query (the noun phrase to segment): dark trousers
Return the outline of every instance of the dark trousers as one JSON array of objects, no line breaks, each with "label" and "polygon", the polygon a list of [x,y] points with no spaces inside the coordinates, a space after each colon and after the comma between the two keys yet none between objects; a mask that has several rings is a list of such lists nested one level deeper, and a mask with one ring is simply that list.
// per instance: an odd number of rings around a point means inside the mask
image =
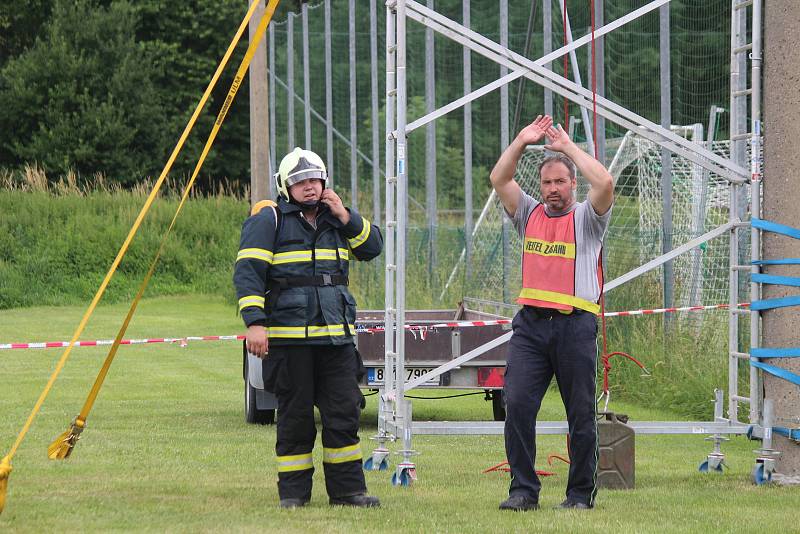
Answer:
[{"label": "dark trousers", "polygon": [[570,435],[570,468],[566,494],[569,499],[593,505],[596,489],[595,484],[598,453],[597,431],[595,414],[596,343],[597,318],[592,314],[578,310],[566,316],[557,311],[526,306],[515,317],[512,324],[513,334],[509,344],[504,391],[506,406],[505,439],[506,453],[511,469],[510,495],[523,495],[538,501],[541,484],[535,472],[534,464],[536,455],[535,428],[537,415],[543,398],[554,374],[566,409]]},{"label": "dark trousers", "polygon": [[314,346],[307,345],[285,346],[272,346],[263,368],[265,388],[275,392],[278,401],[276,454],[278,462],[278,490],[281,499],[292,498],[310,500],[314,468],[311,457],[317,433],[314,416],[314,405],[319,409],[322,426],[322,438],[326,487],[329,497],[340,497],[366,492],[358,434],[360,414],[364,399],[359,389],[357,376],[363,367],[353,344]]}]

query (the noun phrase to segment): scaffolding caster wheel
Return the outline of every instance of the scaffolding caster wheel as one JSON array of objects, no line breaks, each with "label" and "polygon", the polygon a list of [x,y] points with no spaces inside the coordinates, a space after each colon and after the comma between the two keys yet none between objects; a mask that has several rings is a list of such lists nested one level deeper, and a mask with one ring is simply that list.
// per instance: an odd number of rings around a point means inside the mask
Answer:
[{"label": "scaffolding caster wheel", "polygon": [[754,467],[751,473],[751,478],[754,484],[759,485],[767,484],[771,482],[772,476],[772,471],[766,469],[764,463],[758,462]]},{"label": "scaffolding caster wheel", "polygon": [[698,471],[702,473],[723,473],[723,464],[718,464],[715,466],[711,466],[708,460],[707,460],[699,464]]},{"label": "scaffolding caster wheel", "polygon": [[388,459],[386,458],[381,459],[375,462],[373,457],[369,457],[364,463],[363,468],[366,471],[371,471],[375,470],[380,471],[384,471],[388,470]]},{"label": "scaffolding caster wheel", "polygon": [[417,479],[415,465],[411,464],[406,466],[398,466],[398,470],[392,475],[392,484],[395,486],[411,486]]},{"label": "scaffolding caster wheel", "polygon": [[710,454],[705,461],[704,461],[698,466],[698,471],[702,473],[722,473],[724,465],[724,457],[720,454],[721,455],[714,454]]}]

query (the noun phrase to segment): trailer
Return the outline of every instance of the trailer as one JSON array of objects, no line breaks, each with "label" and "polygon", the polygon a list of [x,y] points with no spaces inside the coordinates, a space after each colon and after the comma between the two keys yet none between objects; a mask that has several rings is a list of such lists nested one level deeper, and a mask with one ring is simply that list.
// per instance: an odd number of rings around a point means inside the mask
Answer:
[{"label": "trailer", "polygon": [[[468,308],[463,303],[454,309],[428,310],[411,310],[406,312],[405,344],[406,350],[405,381],[416,378],[498,337],[511,328],[510,323],[475,326],[469,323],[509,321],[507,316]],[[420,386],[427,389],[483,390],[487,401],[492,402],[492,416],[495,421],[504,421],[505,407],[502,392],[506,359],[506,344],[504,343]],[[384,384],[384,367],[385,338],[383,330],[384,310],[358,311],[356,323],[356,345],[364,364],[365,372],[360,381],[361,389],[377,390]],[[260,359],[247,353],[243,343],[243,364],[245,419],[248,424],[274,424],[277,401],[273,394],[264,390]]]}]

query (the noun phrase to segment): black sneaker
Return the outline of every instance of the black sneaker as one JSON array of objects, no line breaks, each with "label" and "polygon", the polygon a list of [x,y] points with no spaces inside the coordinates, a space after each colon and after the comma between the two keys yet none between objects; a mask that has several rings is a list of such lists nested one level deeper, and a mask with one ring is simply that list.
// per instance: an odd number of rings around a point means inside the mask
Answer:
[{"label": "black sneaker", "polygon": [[535,510],[539,509],[538,501],[523,495],[514,495],[502,502],[499,506],[500,510],[524,511],[531,510]]},{"label": "black sneaker", "polygon": [[304,499],[294,498],[289,498],[285,499],[280,499],[280,508],[289,509],[294,508],[303,507],[307,505],[309,501]]},{"label": "black sneaker", "polygon": [[584,502],[572,500],[568,498],[556,507],[558,509],[564,509],[587,510],[594,507]]},{"label": "black sneaker", "polygon": [[380,502],[377,497],[364,494],[357,494],[357,495],[334,497],[330,497],[329,504],[333,506],[371,507],[380,507]]}]

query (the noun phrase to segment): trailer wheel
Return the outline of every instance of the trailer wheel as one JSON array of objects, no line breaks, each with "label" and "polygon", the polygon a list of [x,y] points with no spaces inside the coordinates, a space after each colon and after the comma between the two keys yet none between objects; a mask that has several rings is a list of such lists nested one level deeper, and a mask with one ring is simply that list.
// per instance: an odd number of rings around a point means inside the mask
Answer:
[{"label": "trailer wheel", "polygon": [[504,421],[506,417],[505,401],[504,394],[502,389],[496,389],[491,392],[493,415],[495,421]]}]

